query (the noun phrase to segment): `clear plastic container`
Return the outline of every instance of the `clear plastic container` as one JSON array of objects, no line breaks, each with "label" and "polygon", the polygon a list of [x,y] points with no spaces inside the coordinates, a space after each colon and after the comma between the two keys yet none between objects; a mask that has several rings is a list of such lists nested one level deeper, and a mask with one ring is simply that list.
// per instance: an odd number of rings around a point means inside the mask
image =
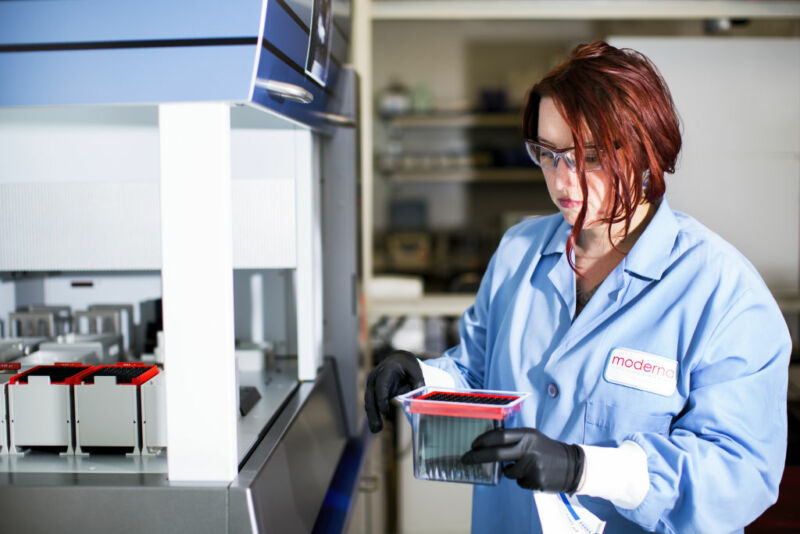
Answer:
[{"label": "clear plastic container", "polygon": [[500,462],[466,465],[460,461],[461,456],[470,449],[474,438],[489,430],[513,425],[514,419],[528,393],[500,391],[438,388],[425,386],[398,397],[404,411],[411,421],[413,433],[414,474],[417,479],[480,484],[495,485],[500,481]]}]

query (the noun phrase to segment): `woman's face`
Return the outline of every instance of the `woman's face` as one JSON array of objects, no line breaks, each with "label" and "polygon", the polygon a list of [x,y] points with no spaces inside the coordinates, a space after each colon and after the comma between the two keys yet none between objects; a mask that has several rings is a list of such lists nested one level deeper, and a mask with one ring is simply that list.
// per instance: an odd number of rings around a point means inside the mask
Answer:
[{"label": "woman's face", "polygon": [[[577,172],[570,169],[564,161],[559,159],[555,170],[542,169],[550,197],[570,225],[574,225],[584,201]],[[554,100],[546,96],[540,100],[538,127],[538,143],[554,149],[574,147],[570,128],[557,109]],[[588,228],[598,225],[602,219],[607,217],[613,193],[611,182],[604,170],[586,171],[588,194],[586,218],[583,227]],[[589,146],[593,144],[592,138],[584,138],[584,145]]]}]

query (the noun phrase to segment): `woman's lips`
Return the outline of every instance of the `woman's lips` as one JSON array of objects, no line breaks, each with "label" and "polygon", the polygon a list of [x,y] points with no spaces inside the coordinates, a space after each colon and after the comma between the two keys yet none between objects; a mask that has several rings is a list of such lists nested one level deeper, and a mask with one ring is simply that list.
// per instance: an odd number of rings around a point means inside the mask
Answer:
[{"label": "woman's lips", "polygon": [[579,209],[583,203],[580,201],[567,198],[558,198],[558,202],[561,207],[565,209]]}]

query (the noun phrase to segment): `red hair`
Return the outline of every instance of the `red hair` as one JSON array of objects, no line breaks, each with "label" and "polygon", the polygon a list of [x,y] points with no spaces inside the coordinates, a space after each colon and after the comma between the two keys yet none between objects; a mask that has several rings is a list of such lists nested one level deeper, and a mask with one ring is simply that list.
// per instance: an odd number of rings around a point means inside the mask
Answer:
[{"label": "red hair", "polygon": [[[576,168],[584,200],[589,196],[584,167],[584,136],[588,133],[599,152],[601,165],[612,181],[614,195],[609,218],[602,220],[609,225],[608,232],[611,239],[611,224],[623,222],[626,237],[634,214],[640,202],[659,202],[665,191],[664,173],[674,173],[677,157],[681,147],[681,137],[679,121],[670,92],[658,70],[643,54],[630,49],[618,49],[601,41],[576,46],[565,61],[553,69],[530,90],[524,110],[523,133],[526,139],[537,140],[539,105],[543,97],[550,96],[571,130],[576,154]],[[571,252],[585,221],[588,205],[584,202],[568,239],[567,252],[572,266]]]}]

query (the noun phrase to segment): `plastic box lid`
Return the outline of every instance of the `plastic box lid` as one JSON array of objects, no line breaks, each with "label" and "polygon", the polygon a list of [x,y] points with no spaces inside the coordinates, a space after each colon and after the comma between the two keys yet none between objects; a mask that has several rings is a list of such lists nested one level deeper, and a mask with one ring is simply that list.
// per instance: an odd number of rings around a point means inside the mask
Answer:
[{"label": "plastic box lid", "polygon": [[94,377],[99,376],[111,376],[116,377],[116,381],[118,385],[140,385],[159,373],[158,366],[136,362],[121,362],[113,365],[106,365],[96,366],[88,373],[82,374],[79,382],[85,384],[94,384]]},{"label": "plastic box lid", "polygon": [[27,384],[29,376],[48,376],[54,385],[73,385],[79,383],[82,376],[89,372],[93,366],[76,363],[57,363],[53,365],[39,365],[14,376],[10,379],[10,384]]},{"label": "plastic box lid", "polygon": [[416,413],[420,414],[483,419],[504,420],[519,410],[523,402],[531,393],[488,390],[458,389],[440,388],[425,386],[402,395],[399,399],[405,412],[411,414]]}]

